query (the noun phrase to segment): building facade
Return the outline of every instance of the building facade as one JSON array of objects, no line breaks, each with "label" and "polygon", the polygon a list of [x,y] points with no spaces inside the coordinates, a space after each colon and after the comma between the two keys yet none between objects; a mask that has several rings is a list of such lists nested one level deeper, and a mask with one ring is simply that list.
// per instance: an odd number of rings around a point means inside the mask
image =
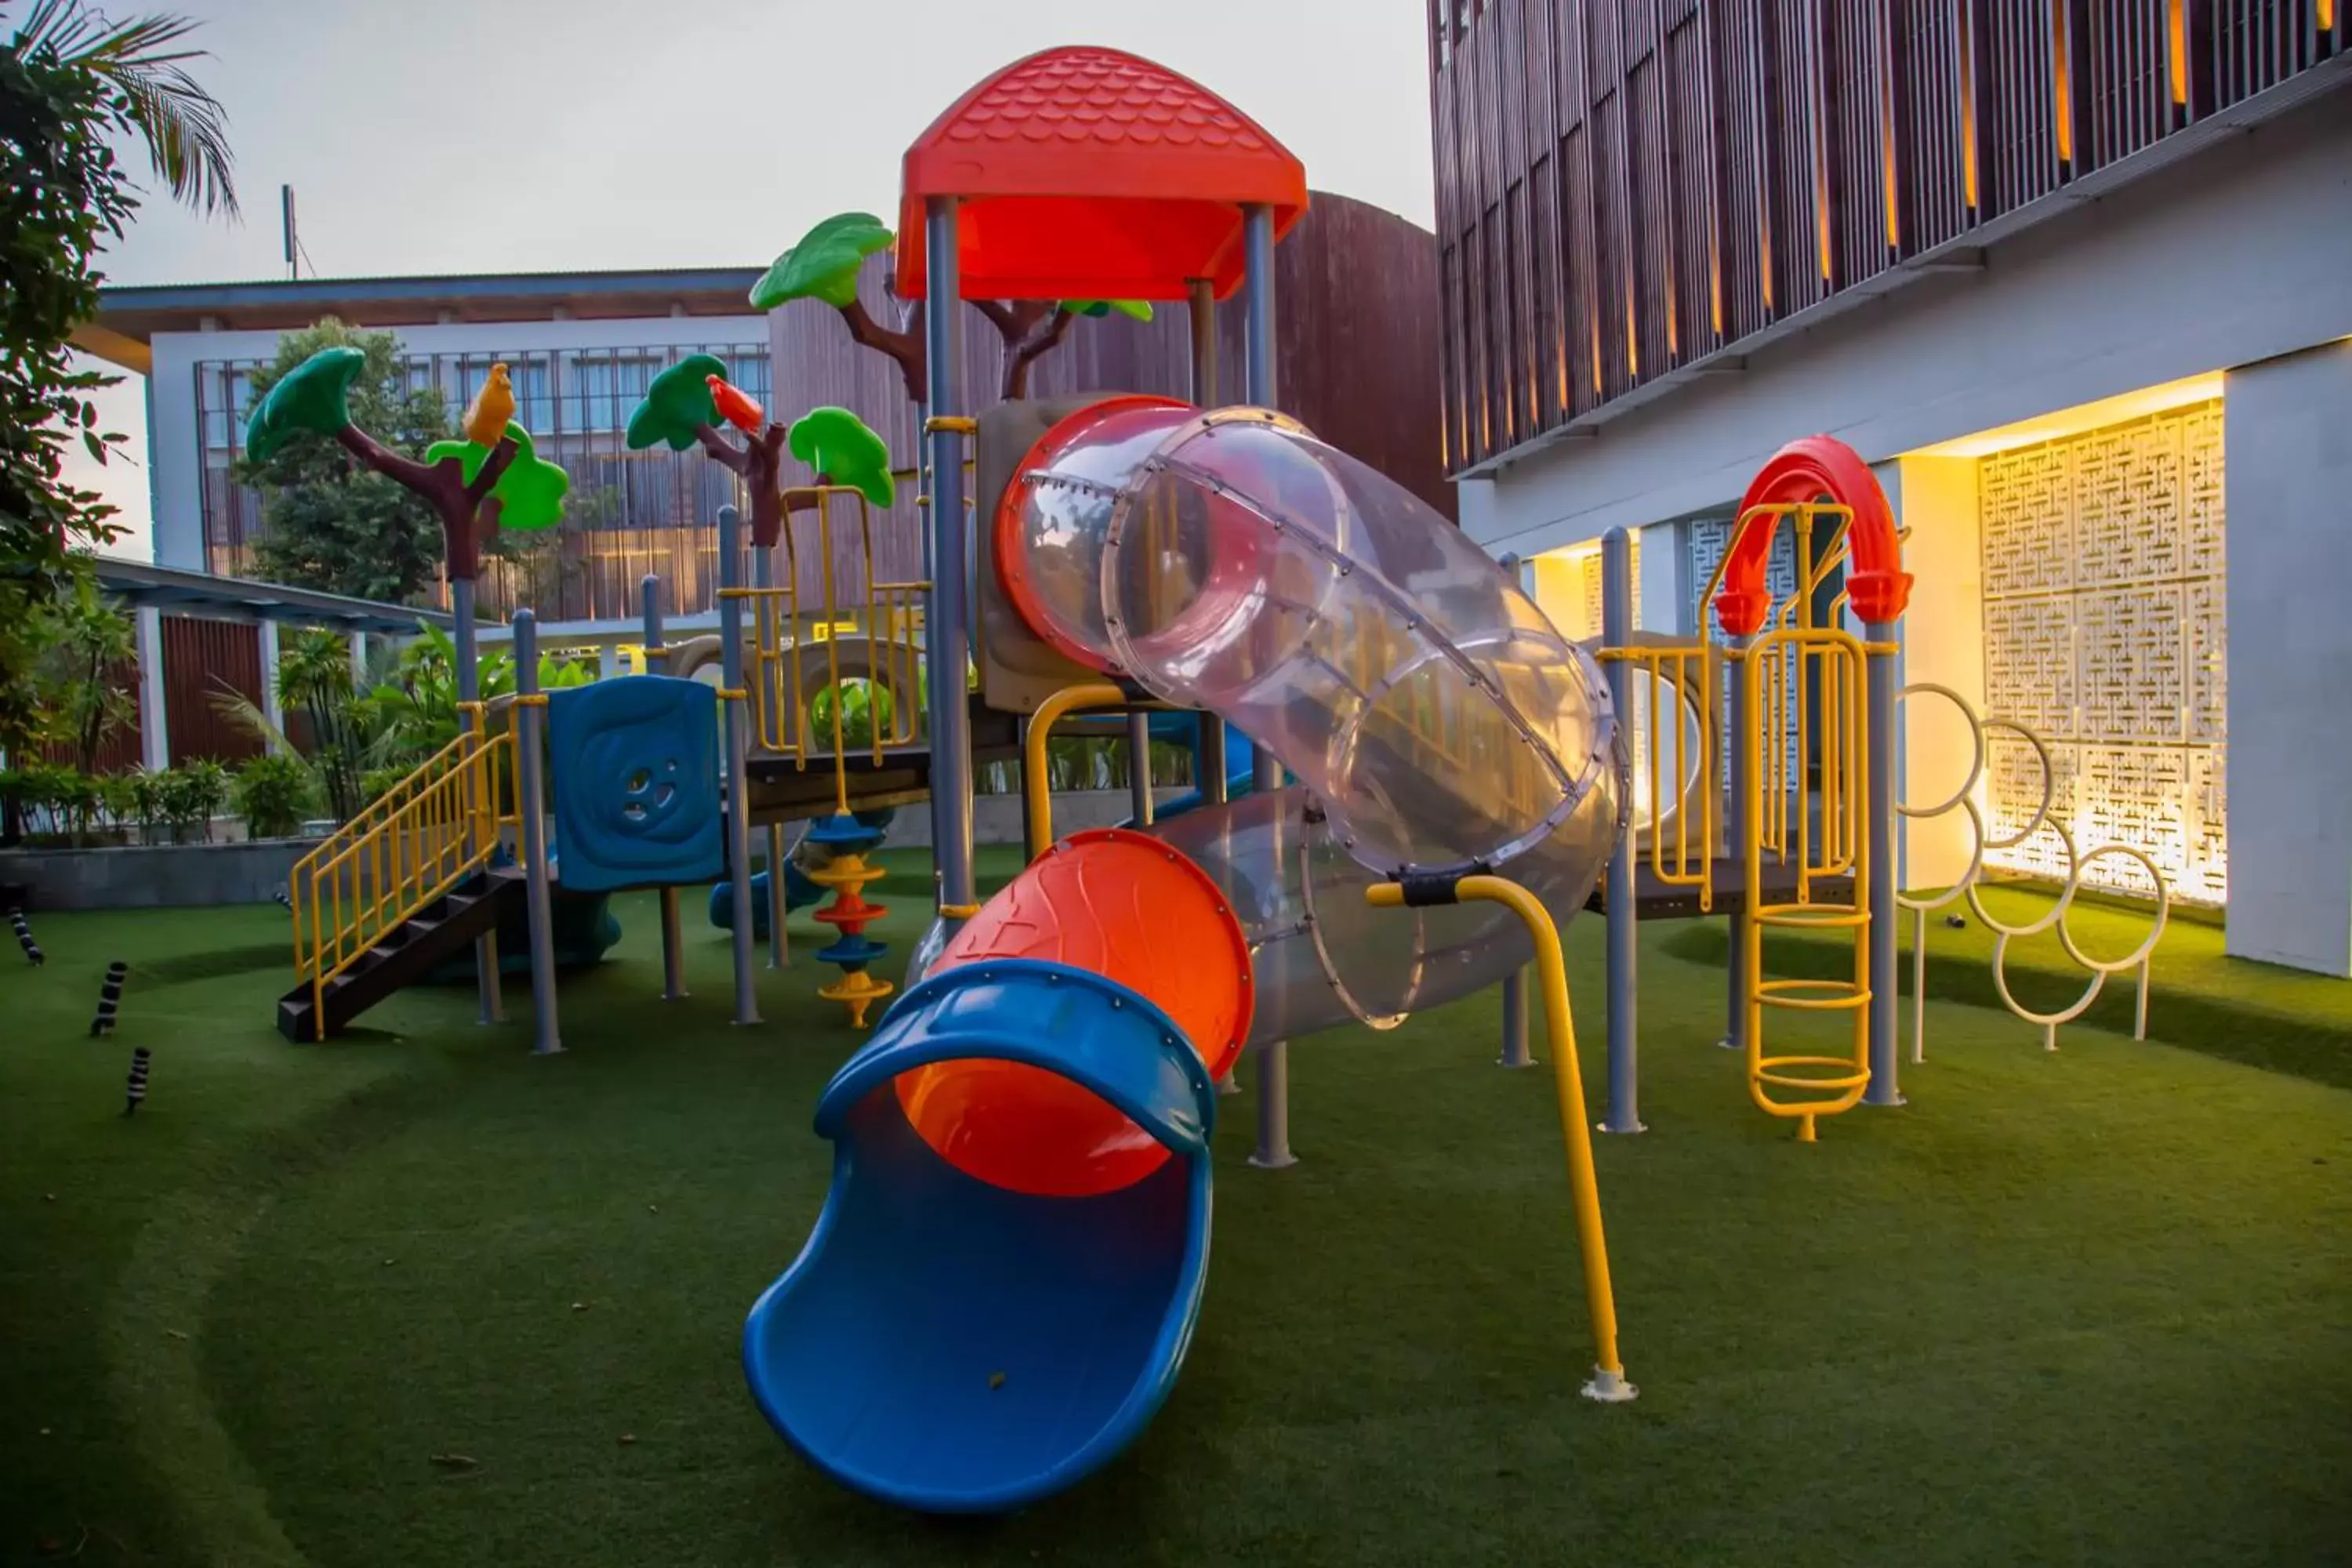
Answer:
[{"label": "building facade", "polygon": [[[2232,952],[2352,974],[2352,632],[2334,604],[2332,551],[2352,461],[2352,54],[2334,0],[1454,0],[1430,12],[1448,466],[1461,483],[1463,525],[1491,550],[1527,557],[1546,607],[1571,632],[1597,632],[1597,540],[1612,526],[1636,530],[1642,622],[1690,635],[1744,484],[1780,444],[1814,431],[1837,435],[1874,464],[1896,510],[1917,587],[1906,625],[1906,679],[1941,684],[2046,740],[2054,813],[2082,844],[2130,842],[2157,858],[2177,897],[2226,907]],[[2026,835],[2043,780],[2032,748],[1996,736],[1978,793],[2000,868],[2063,870],[2054,834]],[[1940,798],[1967,767],[1957,729],[1906,708],[1901,758],[1915,795]],[[1906,832],[1906,882],[1938,887],[1963,870],[1970,846],[1959,816]],[[2145,888],[2126,862],[2099,863],[2084,880]]]},{"label": "building facade", "polygon": [[[718,507],[740,500],[734,478],[698,451],[627,450],[625,423],[654,375],[691,353],[718,355],[732,381],[785,419],[824,404],[851,407],[884,436],[911,478],[915,445],[912,412],[894,363],[853,342],[837,314],[815,300],[756,314],[745,303],[760,268],[680,272],[272,282],[110,289],[81,345],[146,376],[156,560],[164,566],[249,575],[263,523],[261,497],[235,479],[254,369],[274,359],[281,334],[328,317],[398,334],[414,387],[436,387],[452,411],[464,407],[496,361],[509,363],[521,420],[573,480],[562,526],[483,563],[481,602],[497,614],[528,604],[557,626],[634,622],[643,576],[660,574],[673,615],[703,616],[715,606]],[[1437,441],[1436,244],[1429,232],[1364,203],[1321,194],[1278,254],[1281,380],[1286,410],[1451,513],[1454,499]],[[1101,388],[1189,396],[1190,322],[1181,304],[1144,324],[1116,317],[1077,320],[1066,342],[1034,366],[1033,396]],[[875,519],[876,574],[898,581],[921,576],[922,540],[910,482],[899,505]],[[976,310],[967,312],[967,368],[975,395],[998,384],[1001,341]],[[1217,309],[1229,394],[1239,394],[1241,329],[1238,299]],[[863,280],[866,306],[881,321],[897,319],[877,255]],[[813,477],[787,461],[787,483]]]}]

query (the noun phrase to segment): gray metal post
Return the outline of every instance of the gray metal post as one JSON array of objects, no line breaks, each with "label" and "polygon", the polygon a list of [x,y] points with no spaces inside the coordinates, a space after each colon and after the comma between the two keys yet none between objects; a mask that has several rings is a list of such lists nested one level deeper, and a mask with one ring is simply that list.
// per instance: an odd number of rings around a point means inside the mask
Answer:
[{"label": "gray metal post", "polygon": [[[1872,1077],[1864,1097],[1864,1104],[1885,1107],[1904,1104],[1898,1083],[1895,881],[1894,756],[1897,682],[1896,654],[1872,650],[1866,656],[1868,897],[1870,900],[1868,1048]],[[1865,641],[1892,647],[1898,634],[1894,625],[1865,626]]]},{"label": "gray metal post", "polygon": [[[480,700],[475,584],[469,578],[452,578],[450,584],[457,689],[460,703],[477,703]],[[495,927],[476,940],[475,949],[478,985],[478,1021],[485,1026],[504,1020],[501,978]],[[488,716],[470,709],[461,709],[467,727],[487,732]]]},{"label": "gray metal post", "polygon": [[[1605,666],[1627,769],[1621,776],[1621,826],[1607,870],[1606,920],[1608,1111],[1601,1131],[1629,1135],[1644,1131],[1638,1115],[1638,1009],[1636,868],[1640,846],[1630,803],[1638,783],[1633,761],[1641,739],[1636,729],[1631,668],[1623,660],[1612,660]],[[1632,640],[1633,612],[1631,534],[1621,526],[1602,534],[1602,639],[1605,648],[1625,648]],[[1660,730],[1659,716],[1653,714],[1652,731]],[[1652,756],[1651,767],[1662,766],[1662,758]]]},{"label": "gray metal post", "polygon": [[1212,280],[1198,278],[1188,282],[1188,309],[1191,345],[1190,400],[1202,408],[1213,408],[1219,405],[1218,378],[1218,353],[1214,314],[1214,297]]},{"label": "gray metal post", "polygon": [[[1200,738],[1195,784],[1204,808],[1225,805],[1228,796],[1227,779],[1228,768],[1224,724],[1217,715],[1204,711],[1197,714]],[[1216,1086],[1221,1096],[1241,1093],[1237,1068],[1230,1071]],[[1222,858],[1227,865],[1232,861],[1228,831]]]},{"label": "gray metal post", "polygon": [[[1249,404],[1273,409],[1277,404],[1273,214],[1269,206],[1259,204],[1244,207],[1245,262],[1244,392]],[[1256,1047],[1255,1078],[1257,1092],[1256,1146],[1249,1163],[1261,1168],[1278,1169],[1297,1163],[1288,1138],[1287,1041],[1273,1040]],[[1252,785],[1254,793],[1271,793],[1282,787],[1283,768],[1273,752],[1257,745],[1253,755]],[[1283,848],[1278,823],[1271,849],[1276,864],[1269,868],[1268,886],[1280,886]]]},{"label": "gray metal post", "polygon": [[1277,391],[1276,381],[1276,316],[1275,293],[1273,213],[1270,205],[1254,204],[1244,207],[1245,262],[1244,395],[1251,405],[1275,408]]},{"label": "gray metal post", "polygon": [[[1729,661],[1728,694],[1721,739],[1728,798],[1722,815],[1727,863],[1741,880],[1743,892],[1733,900],[1728,920],[1729,944],[1727,969],[1727,1026],[1718,1046],[1726,1049],[1745,1052],[1747,1041],[1747,956],[1748,912],[1744,889],[1747,833],[1760,830],[1760,825],[1746,820],[1745,734],[1748,724],[1762,721],[1748,712],[1745,660]],[[1756,638],[1751,636],[1732,638],[1728,647],[1737,653],[1752,650]]]},{"label": "gray metal post", "polygon": [[1503,1046],[1498,1064],[1507,1069],[1535,1066],[1529,1045],[1528,976],[1527,968],[1523,967],[1506,977],[1501,985]]},{"label": "gray metal post", "polygon": [[[783,831],[781,824],[770,824],[765,830],[765,855],[770,935],[767,966],[772,970],[788,966],[788,934],[786,927],[786,887],[782,871]],[[774,552],[754,544],[751,553],[752,588],[766,589],[772,585]],[[764,679],[763,670],[755,677]]]},{"label": "gray metal post", "polygon": [[[1748,1049],[1748,835],[1761,830],[1761,824],[1748,821],[1748,724],[1762,720],[1748,711],[1748,662],[1731,659],[1731,692],[1724,704],[1724,784],[1729,790],[1724,807],[1724,853],[1743,890],[1731,903],[1731,958],[1724,965],[1724,1037],[1714,1043],[1729,1052]],[[1733,637],[1730,650],[1741,655],[1755,647],[1756,637]],[[1705,604],[1699,605],[1700,616],[1708,613]]]},{"label": "gray metal post", "polygon": [[[736,1024],[747,1026],[759,1023],[753,970],[753,904],[750,879],[747,720],[742,655],[741,600],[723,593],[719,600],[723,686],[731,695],[722,699],[727,753],[726,796],[731,904]],[[736,586],[740,574],[741,539],[739,513],[732,506],[723,506],[718,510],[720,584],[723,590]]]},{"label": "gray metal post", "polygon": [[535,614],[527,608],[514,613],[512,626],[517,685],[516,788],[521,853],[525,869],[534,1021],[534,1055],[562,1052],[560,1032],[546,832],[542,750],[547,711],[540,690]]},{"label": "gray metal post", "polygon": [[[930,434],[932,565],[927,616],[929,742],[940,905],[944,917],[954,920],[978,905],[973,862],[973,788],[967,690],[971,621],[967,599],[969,533],[964,512],[963,437],[950,429]],[[963,415],[957,202],[951,197],[933,197],[927,205],[927,406],[932,421]]]},{"label": "gray metal post", "polygon": [[1139,711],[1128,717],[1127,727],[1130,763],[1130,808],[1134,825],[1139,827],[1150,826],[1154,821],[1155,805],[1151,783],[1150,715]]},{"label": "gray metal post", "polygon": [[[666,885],[658,892],[663,957],[664,1000],[678,1000],[688,995],[682,974],[682,925],[677,888]],[[664,620],[659,575],[648,573],[641,580],[641,607],[643,618],[643,646],[649,656],[664,647]],[[649,657],[646,661],[649,672],[656,670],[658,661]]]}]

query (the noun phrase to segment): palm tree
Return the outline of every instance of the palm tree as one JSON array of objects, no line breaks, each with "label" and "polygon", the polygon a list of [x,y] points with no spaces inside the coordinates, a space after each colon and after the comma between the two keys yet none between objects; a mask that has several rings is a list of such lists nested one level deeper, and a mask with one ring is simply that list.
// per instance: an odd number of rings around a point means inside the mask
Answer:
[{"label": "palm tree", "polygon": [[205,51],[179,47],[199,26],[190,18],[166,14],[115,22],[77,0],[36,0],[5,47],[15,58],[47,68],[86,73],[111,90],[119,121],[143,141],[154,170],[174,199],[204,213],[237,217],[239,207],[234,184],[225,109],[188,71],[188,63],[209,57]]}]

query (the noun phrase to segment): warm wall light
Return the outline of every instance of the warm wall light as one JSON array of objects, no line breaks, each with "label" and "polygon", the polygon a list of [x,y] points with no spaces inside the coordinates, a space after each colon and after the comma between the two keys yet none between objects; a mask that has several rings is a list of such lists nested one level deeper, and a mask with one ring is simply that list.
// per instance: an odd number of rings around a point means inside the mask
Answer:
[{"label": "warm wall light", "polygon": [[1971,47],[1964,39],[1958,51],[1959,100],[1962,168],[1965,200],[1970,210],[1979,206],[1978,159]]},{"label": "warm wall light", "polygon": [[2068,37],[2066,7],[2053,5],[2051,11],[2053,25],[2053,68],[2054,129],[2058,155],[2063,163],[2072,164],[2074,156]]},{"label": "warm wall light", "polygon": [[1906,458],[1983,458],[2021,447],[2039,444],[2222,397],[2225,384],[2222,373],[2213,372],[2078,405],[1902,454]]},{"label": "warm wall light", "polygon": [[[2168,33],[2169,55],[2169,79],[2172,101],[2177,106],[2185,106],[2188,100],[2188,64],[2186,0],[2168,0]],[[2327,26],[2325,17],[2331,0],[2318,0],[2322,16],[2321,27]]]}]

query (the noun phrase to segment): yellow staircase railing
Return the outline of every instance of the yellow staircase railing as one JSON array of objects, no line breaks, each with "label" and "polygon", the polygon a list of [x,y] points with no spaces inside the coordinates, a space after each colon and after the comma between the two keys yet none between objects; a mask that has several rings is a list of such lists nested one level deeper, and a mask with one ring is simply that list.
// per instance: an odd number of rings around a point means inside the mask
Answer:
[{"label": "yellow staircase railing", "polygon": [[329,983],[350,969],[388,933],[489,863],[500,845],[502,828],[511,818],[499,805],[510,792],[514,752],[510,729],[488,731],[477,711],[467,730],[295,864],[289,887],[298,979],[310,985],[314,1037],[326,1038],[325,991]]}]

